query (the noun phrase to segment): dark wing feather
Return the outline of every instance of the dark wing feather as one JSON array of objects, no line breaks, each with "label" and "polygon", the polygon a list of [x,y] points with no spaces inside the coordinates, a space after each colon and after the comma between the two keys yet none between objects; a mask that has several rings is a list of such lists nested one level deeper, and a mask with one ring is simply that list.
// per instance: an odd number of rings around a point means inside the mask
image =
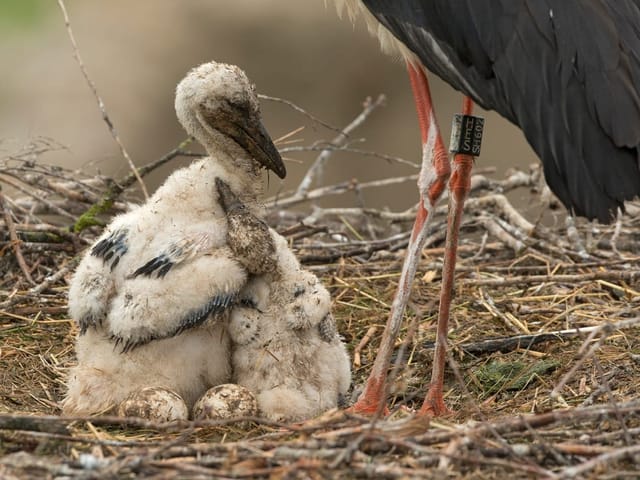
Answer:
[{"label": "dark wing feather", "polygon": [[543,161],[546,179],[552,189],[566,206],[578,215],[609,222],[624,202],[640,195],[640,170],[638,164],[638,151],[640,140],[640,0],[362,0],[369,10],[432,71],[485,108],[495,110],[521,128],[529,142]]},{"label": "dark wing feather", "polygon": [[170,255],[164,253],[153,258],[143,265],[135,270],[131,275],[132,279],[141,275],[150,277],[157,273],[157,278],[163,278],[175,264]]},{"label": "dark wing feather", "polygon": [[222,314],[234,305],[237,299],[237,292],[217,295],[200,307],[190,311],[177,323],[175,329],[162,335],[160,335],[150,330],[146,332],[138,331],[135,337],[125,338],[119,335],[110,335],[110,339],[114,344],[115,347],[121,347],[121,353],[126,353],[155,340],[174,337],[186,331],[199,326],[203,324],[210,315],[216,316]]},{"label": "dark wing feather", "polygon": [[105,238],[97,242],[92,248],[90,254],[101,259],[107,264],[111,263],[110,267],[112,271],[118,264],[123,255],[127,254],[128,248],[127,237],[128,231],[124,229],[119,229],[112,232]]},{"label": "dark wing feather", "polygon": [[128,277],[133,278],[140,276],[164,278],[170,270],[177,266],[182,264],[209,249],[207,241],[207,236],[202,234],[193,234],[195,235],[185,237],[178,241],[172,243],[163,251],[138,268]]}]

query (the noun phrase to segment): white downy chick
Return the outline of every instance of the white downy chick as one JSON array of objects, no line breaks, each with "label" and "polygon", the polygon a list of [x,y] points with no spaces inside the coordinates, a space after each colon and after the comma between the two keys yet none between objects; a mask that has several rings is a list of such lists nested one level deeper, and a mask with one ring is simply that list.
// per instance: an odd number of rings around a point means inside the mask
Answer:
[{"label": "white downy chick", "polygon": [[240,304],[232,310],[229,327],[233,347],[232,364],[234,381],[252,391],[256,396],[261,416],[278,421],[299,421],[314,417],[329,409],[334,408],[345,399],[351,382],[350,360],[345,347],[338,334],[331,310],[330,294],[315,275],[301,268],[285,239],[272,230],[278,261],[279,273],[257,276],[250,280],[240,296]]},{"label": "white downy chick", "polygon": [[193,69],[177,87],[175,104],[178,117],[185,129],[205,147],[209,156],[173,173],[145,204],[115,218],[81,261],[71,282],[69,293],[69,312],[80,328],[76,346],[78,365],[70,369],[63,409],[64,414],[95,414],[111,410],[133,392],[146,387],[164,387],[181,395],[189,408],[211,386],[226,382],[230,375],[229,338],[220,320],[226,319],[230,308],[247,279],[246,272],[227,245],[227,220],[218,200],[214,178],[222,178],[237,191],[251,213],[259,217],[263,211],[256,200],[262,189],[261,168],[266,166],[282,178],[286,172],[280,156],[262,125],[255,91],[244,73],[238,67],[211,62]]}]

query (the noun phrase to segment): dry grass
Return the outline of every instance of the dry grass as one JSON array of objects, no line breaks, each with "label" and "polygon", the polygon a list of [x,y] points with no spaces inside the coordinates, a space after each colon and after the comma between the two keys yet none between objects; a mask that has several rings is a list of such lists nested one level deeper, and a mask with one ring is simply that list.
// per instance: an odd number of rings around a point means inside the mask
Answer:
[{"label": "dry grass", "polygon": [[[530,224],[498,192],[524,186],[537,192],[539,172],[517,173],[502,182],[476,175],[469,211],[464,222],[450,335],[452,345],[445,397],[454,414],[428,424],[409,415],[425,394],[433,345],[439,288],[443,208],[434,219],[433,235],[424,253],[404,326],[398,341],[389,418],[373,421],[336,411],[301,425],[277,425],[252,418],[250,423],[191,422],[160,426],[130,419],[67,419],[58,417],[66,368],[74,362],[73,343],[77,329],[66,313],[66,285],[78,255],[101,229],[95,226],[73,235],[63,226],[106,195],[112,183],[105,179],[86,179],[75,173],[48,168],[19,155],[4,161],[0,182],[22,191],[3,194],[0,249],[0,478],[357,478],[422,478],[435,476],[471,479],[538,476],[554,478],[633,478],[640,467],[640,403],[637,399],[640,381],[640,283],[638,217],[625,216],[617,226],[569,225],[546,218],[544,223]],[[368,375],[392,300],[411,223],[411,212],[396,214],[362,209],[316,210],[303,226],[293,206],[308,198],[356,188],[345,184],[281,197],[289,205],[278,226],[306,264],[320,275],[333,293],[335,314],[354,359],[354,384],[357,391]],[[507,339],[552,332],[536,344],[528,336],[515,345]],[[480,343],[486,338],[501,338],[501,348]],[[125,206],[116,201],[104,215],[105,219]]]}]

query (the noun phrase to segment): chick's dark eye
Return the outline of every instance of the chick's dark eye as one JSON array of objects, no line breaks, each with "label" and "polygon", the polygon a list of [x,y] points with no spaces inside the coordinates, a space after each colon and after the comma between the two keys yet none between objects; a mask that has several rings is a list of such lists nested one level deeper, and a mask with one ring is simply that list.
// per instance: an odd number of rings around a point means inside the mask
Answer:
[{"label": "chick's dark eye", "polygon": [[294,290],[294,298],[296,298],[305,293],[306,290],[304,286],[298,285]]},{"label": "chick's dark eye", "polygon": [[250,113],[250,105],[246,102],[239,100],[235,100],[225,99],[222,101],[227,111],[232,112],[245,112]]}]

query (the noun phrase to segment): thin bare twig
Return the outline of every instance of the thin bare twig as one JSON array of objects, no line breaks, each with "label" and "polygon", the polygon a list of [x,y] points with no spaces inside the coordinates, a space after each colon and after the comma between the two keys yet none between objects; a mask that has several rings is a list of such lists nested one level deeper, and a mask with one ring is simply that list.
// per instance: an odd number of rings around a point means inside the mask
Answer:
[{"label": "thin bare twig", "polygon": [[[560,393],[568,382],[587,359],[591,358],[601,347],[605,340],[615,331],[626,328],[634,327],[640,325],[640,317],[636,317],[629,319],[621,320],[617,322],[607,322],[591,332],[589,336],[584,342],[580,353],[583,353],[580,358],[573,364],[571,369],[565,374],[550,393],[550,398],[561,398]],[[591,339],[601,332],[603,333],[596,343],[592,344],[586,353],[586,346],[590,344]]]},{"label": "thin bare twig", "polygon": [[279,151],[281,154],[294,152],[317,151],[322,151],[329,150],[357,154],[363,156],[368,156],[382,159],[392,163],[396,163],[409,166],[413,168],[418,168],[421,166],[416,163],[400,157],[394,156],[366,150],[353,148],[352,147],[320,144],[321,145],[300,146],[296,146],[280,148]]},{"label": "thin bare twig", "polygon": [[[352,132],[357,128],[370,116],[373,111],[384,104],[386,100],[385,95],[379,95],[375,101],[368,99],[365,103],[363,111],[332,140],[330,144],[338,147],[346,142]],[[300,183],[296,192],[297,196],[304,197],[308,192],[315,177],[322,168],[326,162],[331,156],[334,150],[330,149],[324,149],[316,159]]]},{"label": "thin bare twig", "polygon": [[307,201],[311,201],[331,195],[336,195],[351,191],[356,191],[357,189],[374,188],[417,180],[417,175],[409,175],[401,177],[376,180],[369,182],[360,183],[356,180],[348,181],[333,185],[321,187],[308,191],[303,194],[295,193],[289,197],[281,199],[277,198],[268,199],[266,203],[269,208],[277,208],[281,209]]},{"label": "thin bare twig", "polygon": [[33,285],[35,283],[31,275],[28,267],[22,253],[20,246],[21,242],[16,233],[11,213],[6,202],[0,187],[0,209],[2,209],[3,214],[7,228],[8,229],[15,257],[23,273],[26,280]]},{"label": "thin bare twig", "polygon": [[530,275],[514,276],[507,278],[489,278],[467,279],[462,280],[464,285],[475,286],[505,286],[521,284],[563,283],[573,284],[575,282],[601,280],[622,280],[632,282],[640,278],[640,271],[597,271],[583,274],[549,275]]},{"label": "thin bare twig", "polygon": [[640,445],[636,444],[606,452],[592,459],[575,466],[567,467],[561,471],[557,478],[566,479],[582,478],[583,475],[602,466],[609,465],[614,461],[621,458],[639,454],[640,452]]},{"label": "thin bare twig", "polygon": [[73,48],[73,54],[89,87],[96,99],[104,121],[106,123],[113,138],[116,142],[140,186],[145,198],[148,199],[149,195],[146,187],[134,163],[120,139],[115,127],[108,114],[104,103],[94,83],[91,79],[85,66],[81,58],[80,54],[71,26],[69,17],[63,0],[58,0],[58,4],[62,12],[64,19],[67,32]]},{"label": "thin bare twig", "polygon": [[51,286],[57,282],[71,271],[79,263],[80,257],[74,257],[65,265],[59,269],[56,273],[46,277],[44,281],[32,288],[24,295],[15,295],[0,303],[0,309],[5,309],[14,305],[27,298],[31,298],[36,297]]},{"label": "thin bare twig", "polygon": [[286,99],[281,98],[267,95],[263,94],[258,94],[259,99],[271,101],[284,104],[288,106],[297,112],[307,117],[316,123],[330,130],[340,133],[341,129],[337,127],[331,125],[315,116],[293,102]]}]

